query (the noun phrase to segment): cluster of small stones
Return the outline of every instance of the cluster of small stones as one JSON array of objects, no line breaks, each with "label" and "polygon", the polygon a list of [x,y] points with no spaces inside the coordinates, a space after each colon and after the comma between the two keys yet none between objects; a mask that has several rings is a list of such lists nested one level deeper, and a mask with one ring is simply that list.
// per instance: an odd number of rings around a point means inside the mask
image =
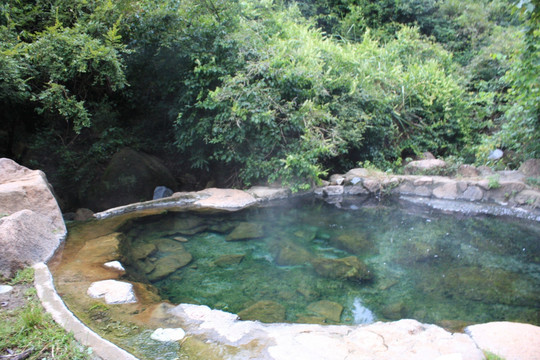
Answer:
[{"label": "cluster of small stones", "polygon": [[447,200],[459,200],[475,202],[485,202],[508,206],[517,206],[528,207],[532,209],[540,208],[540,192],[525,183],[525,175],[517,171],[511,171],[491,172],[482,174],[479,170],[469,164],[461,167],[456,178],[451,178],[440,176],[418,175],[394,175],[361,168],[351,170],[344,174],[338,174],[332,175],[327,183],[315,190],[315,193],[324,196],[357,195],[371,195],[380,196],[386,194],[392,194],[407,195]]}]

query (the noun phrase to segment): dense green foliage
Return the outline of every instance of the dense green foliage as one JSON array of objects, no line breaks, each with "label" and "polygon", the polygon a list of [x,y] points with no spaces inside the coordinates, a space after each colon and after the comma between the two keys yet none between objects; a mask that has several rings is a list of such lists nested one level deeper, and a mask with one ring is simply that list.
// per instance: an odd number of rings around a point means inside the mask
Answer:
[{"label": "dense green foliage", "polygon": [[242,186],[258,182],[279,181],[296,189],[308,187],[329,171],[341,171],[367,161],[388,170],[401,164],[404,159],[426,151],[467,161],[485,162],[490,151],[499,146],[508,153],[499,166],[517,166],[524,158],[540,156],[539,125],[539,1],[525,0],[515,4],[506,0],[403,0],[399,1],[345,0],[232,1],[220,0],[152,0],[130,1],[4,0],[0,5],[0,102],[3,117],[0,132],[0,154],[46,170],[53,183],[76,202],[78,192],[86,191],[112,155],[124,145],[162,156],[179,173],[186,172],[217,181],[219,185]]}]

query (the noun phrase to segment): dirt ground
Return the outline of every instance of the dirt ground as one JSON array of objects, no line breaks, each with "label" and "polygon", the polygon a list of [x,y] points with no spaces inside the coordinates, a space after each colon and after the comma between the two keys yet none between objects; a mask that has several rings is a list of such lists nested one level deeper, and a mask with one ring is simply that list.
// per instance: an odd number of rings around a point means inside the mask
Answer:
[{"label": "dirt ground", "polygon": [[13,290],[9,292],[4,294],[0,294],[0,311],[6,311],[15,309],[23,307],[27,301],[27,297],[26,292],[33,286],[26,284],[22,284],[20,285],[14,285]]}]

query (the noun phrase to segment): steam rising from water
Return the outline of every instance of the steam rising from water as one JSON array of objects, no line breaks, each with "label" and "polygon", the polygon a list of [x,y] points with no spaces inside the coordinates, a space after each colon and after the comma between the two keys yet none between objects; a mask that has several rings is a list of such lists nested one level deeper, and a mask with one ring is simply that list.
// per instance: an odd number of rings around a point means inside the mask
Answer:
[{"label": "steam rising from water", "polygon": [[373,313],[367,308],[362,305],[362,300],[359,298],[355,298],[354,302],[353,303],[353,309],[354,323],[357,324],[369,324],[374,322],[375,321],[375,317]]}]

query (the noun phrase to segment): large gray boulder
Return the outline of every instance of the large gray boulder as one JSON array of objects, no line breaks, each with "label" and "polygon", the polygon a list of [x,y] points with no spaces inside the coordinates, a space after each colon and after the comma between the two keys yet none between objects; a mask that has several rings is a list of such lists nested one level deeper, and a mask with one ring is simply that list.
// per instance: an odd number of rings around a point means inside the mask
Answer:
[{"label": "large gray boulder", "polygon": [[100,179],[99,183],[93,187],[84,201],[85,205],[94,211],[101,211],[119,206],[153,199],[155,187],[164,186],[171,189],[176,189],[176,184],[175,179],[163,163],[156,157],[151,155],[136,151],[130,148],[123,148],[113,156]]},{"label": "large gray boulder", "polygon": [[44,173],[38,170],[31,170],[20,165],[10,159],[2,158],[0,162],[0,248],[2,252],[0,259],[0,276],[7,277],[12,277],[16,271],[26,266],[45,261],[49,259],[64,239],[67,233],[60,209]]}]

